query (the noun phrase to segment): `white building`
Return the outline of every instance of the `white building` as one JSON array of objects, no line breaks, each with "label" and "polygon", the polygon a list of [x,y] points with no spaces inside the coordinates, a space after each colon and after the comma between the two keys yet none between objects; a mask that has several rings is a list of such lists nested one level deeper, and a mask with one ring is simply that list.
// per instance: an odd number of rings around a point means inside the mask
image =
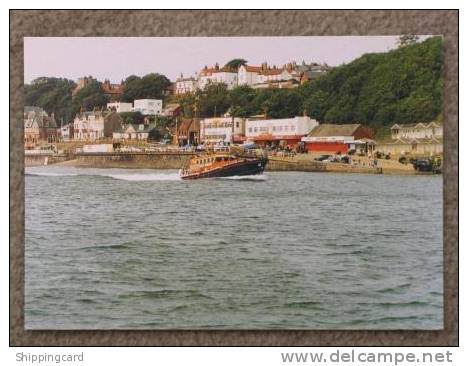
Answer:
[{"label": "white building", "polygon": [[200,121],[200,139],[202,143],[209,145],[221,143],[226,143],[241,142],[245,131],[245,122],[243,118],[222,117],[217,118],[207,118]]},{"label": "white building", "polygon": [[238,74],[238,85],[247,85],[255,87],[255,85],[259,84],[263,84],[272,83],[280,81],[286,81],[295,79],[299,82],[299,77],[294,73],[292,69],[287,67],[278,68],[274,67],[269,67],[265,62],[261,66],[257,66],[243,65],[239,67]]},{"label": "white building", "polygon": [[133,108],[132,103],[116,102],[110,102],[112,103],[107,103],[107,108],[110,110],[112,110],[118,113],[127,112],[132,112]]},{"label": "white building", "polygon": [[218,63],[212,68],[208,68],[206,65],[198,74],[198,87],[203,90],[208,84],[215,83],[222,83],[226,84],[228,89],[232,89],[238,85],[238,73],[231,70],[227,68],[219,68]]},{"label": "white building", "polygon": [[436,122],[431,122],[429,123],[403,124],[395,124],[391,127],[391,131],[392,139],[396,140],[400,138],[414,139],[431,138],[441,138],[443,135],[443,129],[442,125]]},{"label": "white building", "polygon": [[71,123],[60,127],[60,136],[62,141],[69,141],[73,139],[73,124]]},{"label": "white building", "polygon": [[73,140],[84,140],[86,141],[91,140],[96,140],[95,134],[98,134],[98,131],[92,131],[90,124],[91,120],[96,118],[94,112],[85,112],[77,115],[73,121],[73,131],[74,135]]},{"label": "white building", "polygon": [[245,134],[247,141],[253,141],[260,144],[271,145],[275,145],[283,141],[290,145],[300,142],[302,137],[306,136],[314,127],[319,126],[317,121],[306,116],[302,117],[298,117],[282,119],[266,119],[246,120]]},{"label": "white building", "polygon": [[258,76],[262,69],[263,68],[259,66],[241,65],[238,70],[238,85],[248,85],[250,86],[258,83]]},{"label": "white building", "polygon": [[134,105],[133,109],[136,113],[138,111],[140,112],[144,115],[160,115],[162,112],[162,100],[156,99],[137,99],[139,100],[134,100]]},{"label": "white building", "polygon": [[391,128],[391,133],[392,141],[378,143],[375,150],[394,156],[409,154],[413,156],[426,156],[439,155],[443,153],[443,127],[442,123],[433,121],[429,123],[403,124],[394,124]]},{"label": "white building", "polygon": [[175,94],[180,95],[182,94],[193,93],[196,91],[198,85],[196,79],[192,77],[186,78],[185,79],[181,73],[181,77],[177,79],[175,83]]},{"label": "white building", "polygon": [[122,118],[116,112],[100,111],[94,111],[90,112],[84,112],[77,115],[74,120],[73,125],[74,140],[78,140],[93,141],[105,138],[111,138],[113,132],[121,128],[122,124]]}]

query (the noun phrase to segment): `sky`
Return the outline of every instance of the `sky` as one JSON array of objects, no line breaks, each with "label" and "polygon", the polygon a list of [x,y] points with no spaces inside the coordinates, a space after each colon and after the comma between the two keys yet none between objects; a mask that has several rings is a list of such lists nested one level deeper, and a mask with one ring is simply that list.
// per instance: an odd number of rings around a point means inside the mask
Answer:
[{"label": "sky", "polygon": [[116,83],[131,75],[143,76],[152,72],[163,74],[173,81],[182,74],[186,76],[192,76],[206,65],[210,66],[218,62],[220,66],[235,58],[245,58],[250,65],[258,65],[266,61],[270,65],[280,66],[292,61],[299,63],[303,61],[323,63],[334,66],[349,62],[366,53],[387,51],[397,47],[398,36],[343,36],[339,37],[150,37],[24,37],[24,79],[27,83],[40,76],[61,77],[75,80],[83,76],[92,76],[100,80],[108,79]]}]

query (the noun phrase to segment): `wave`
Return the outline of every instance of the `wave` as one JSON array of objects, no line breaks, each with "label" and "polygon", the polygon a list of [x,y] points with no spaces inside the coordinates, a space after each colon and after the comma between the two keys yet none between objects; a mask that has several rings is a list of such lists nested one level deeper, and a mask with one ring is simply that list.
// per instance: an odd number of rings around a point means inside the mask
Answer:
[{"label": "wave", "polygon": [[243,176],[238,176],[220,177],[216,179],[236,180],[255,181],[264,181],[268,178],[264,175],[247,175]]},{"label": "wave", "polygon": [[65,172],[28,172],[28,171],[24,174],[27,176],[37,176],[56,177],[79,176],[87,176],[106,177],[118,180],[131,181],[173,181],[180,180],[180,177],[178,173],[132,173],[115,174],[90,172],[77,173]]},{"label": "wave", "polygon": [[45,172],[26,172],[25,175],[28,176],[50,176],[54,177],[69,176],[77,176],[80,174],[74,173],[63,173]]},{"label": "wave", "polygon": [[[177,181],[181,180],[179,173],[138,173],[134,172],[130,173],[100,172],[95,171],[91,172],[79,171],[81,172],[58,171],[54,172],[48,171],[28,171],[24,172],[26,176],[43,176],[56,177],[79,176],[89,176],[106,177],[118,180],[131,181]],[[244,176],[240,176],[220,177],[215,179],[247,181],[264,181],[267,179],[265,175],[248,175]]]},{"label": "wave", "polygon": [[174,181],[181,180],[179,174],[175,173],[158,173],[154,174],[115,174],[103,175],[111,178],[119,180],[132,181]]}]

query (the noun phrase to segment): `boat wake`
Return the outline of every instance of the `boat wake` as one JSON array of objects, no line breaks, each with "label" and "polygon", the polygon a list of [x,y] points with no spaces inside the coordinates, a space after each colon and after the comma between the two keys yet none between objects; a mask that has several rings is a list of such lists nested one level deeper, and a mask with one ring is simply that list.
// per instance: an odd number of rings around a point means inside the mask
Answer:
[{"label": "boat wake", "polygon": [[267,180],[267,176],[265,175],[248,175],[244,176],[240,176],[220,177],[215,179],[229,180],[233,180],[252,181],[263,181]]},{"label": "boat wake", "polygon": [[64,173],[46,172],[30,172],[26,171],[25,174],[27,176],[49,176],[53,177],[72,176],[77,176],[80,174],[74,173]]},{"label": "boat wake", "polygon": [[139,173],[131,172],[133,173],[125,172],[120,173],[115,172],[95,171],[82,171],[78,172],[60,171],[52,172],[48,171],[30,170],[26,170],[25,175],[28,176],[60,177],[77,176],[90,176],[110,178],[117,180],[130,181],[174,181],[181,180],[178,173]]},{"label": "boat wake", "polygon": [[[89,176],[110,178],[116,180],[137,182],[140,181],[180,181],[181,179],[179,172],[153,172],[149,171],[143,172],[107,170],[89,169],[91,170],[73,169],[49,171],[31,168],[33,169],[26,169],[25,174],[27,176],[61,177],[66,177]],[[244,176],[240,176],[218,177],[213,179],[227,180],[248,181],[262,182],[267,179],[266,175],[246,175]]]},{"label": "boat wake", "polygon": [[120,174],[104,175],[115,179],[119,180],[132,181],[174,181],[181,180],[179,174],[175,173],[170,174],[160,173],[154,174]]}]

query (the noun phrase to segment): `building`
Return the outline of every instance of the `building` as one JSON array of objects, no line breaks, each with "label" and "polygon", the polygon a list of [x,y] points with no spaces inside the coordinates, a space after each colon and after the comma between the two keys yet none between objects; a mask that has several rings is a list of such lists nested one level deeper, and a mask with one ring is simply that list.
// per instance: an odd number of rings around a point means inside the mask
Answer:
[{"label": "building", "polygon": [[145,115],[161,115],[162,113],[162,100],[156,99],[136,99],[138,100],[134,100],[134,105],[133,109],[136,113],[137,111]]},{"label": "building", "polygon": [[283,81],[293,80],[294,78],[293,73],[285,68],[278,68],[274,65],[271,69],[265,64],[264,68],[260,72],[257,77],[257,83],[265,83]]},{"label": "building", "polygon": [[391,135],[394,140],[401,138],[411,139],[436,138],[442,138],[443,134],[443,128],[441,124],[436,122],[429,122],[431,123],[401,124],[394,124],[391,128]]},{"label": "building", "polygon": [[248,141],[252,141],[260,145],[267,146],[277,146],[282,145],[293,146],[301,141],[301,139],[309,133],[314,127],[319,126],[317,121],[306,116],[302,117],[298,117],[282,119],[248,119],[246,122],[245,136]]},{"label": "building", "polygon": [[255,89],[264,88],[293,88],[309,80],[313,80],[326,73],[330,68],[326,65],[321,65],[316,63],[306,64],[304,61],[301,65],[297,65],[295,62],[291,62],[279,68],[275,66],[270,67],[267,63],[263,63],[261,66],[241,65],[238,71],[238,85],[248,85]]},{"label": "building", "polygon": [[238,70],[238,85],[247,85],[251,86],[255,84],[259,83],[258,78],[259,73],[263,70],[261,66],[241,65]]},{"label": "building", "polygon": [[78,91],[85,87],[86,86],[93,81],[98,81],[91,76],[84,76],[86,77],[78,78],[76,87],[74,89],[72,92],[72,96],[74,97]]},{"label": "building", "polygon": [[162,115],[168,117],[179,117],[182,111],[180,104],[176,103],[169,103],[163,108]]},{"label": "building", "polygon": [[238,85],[238,73],[226,67],[220,68],[218,64],[213,67],[209,69],[206,65],[198,74],[198,88],[203,89],[208,85],[214,83],[222,83],[226,84],[228,89],[232,89]]},{"label": "building", "polygon": [[107,108],[112,111],[114,111],[118,113],[127,112],[131,112],[133,111],[133,107],[132,103],[116,102],[109,102],[111,103],[107,103]]},{"label": "building", "polygon": [[[101,86],[106,96],[112,101],[118,101],[121,97],[123,93],[125,85],[123,79],[120,84],[115,84],[111,83],[108,79],[105,79]],[[98,81],[91,76],[87,76],[77,79],[77,85],[72,92],[72,96],[75,96],[77,92],[92,82]]]},{"label": "building", "polygon": [[109,79],[105,79],[101,86],[105,94],[110,100],[111,102],[120,100],[123,94],[125,85],[123,79],[120,84],[116,84],[110,83]]},{"label": "building", "polygon": [[121,130],[123,121],[119,114],[115,112],[105,111],[94,111],[88,112],[79,113],[75,118],[73,124],[73,135],[74,140],[89,141],[94,141],[113,137],[113,132]]},{"label": "building", "polygon": [[375,147],[377,151],[395,156],[405,155],[408,154],[417,156],[438,155],[443,154],[443,127],[441,123],[435,122],[431,122],[429,123],[405,124],[394,124],[391,128],[391,141],[381,142]]},{"label": "building", "polygon": [[217,118],[206,118],[200,121],[200,138],[201,142],[207,145],[220,144],[218,143],[229,144],[237,142],[241,142],[244,140],[245,130],[245,121],[243,118],[233,117],[221,117]]},{"label": "building", "polygon": [[137,140],[148,141],[152,136],[152,132],[157,128],[155,123],[150,124],[128,124],[124,126],[120,130],[113,132],[113,139],[118,141],[119,140]]},{"label": "building", "polygon": [[58,141],[58,134],[56,122],[53,113],[50,117],[42,108],[33,106],[26,106],[24,109],[24,143],[25,149],[32,149],[42,143],[52,143]]},{"label": "building", "polygon": [[193,77],[184,78],[182,74],[181,75],[176,81],[175,84],[175,94],[177,95],[181,95],[189,93],[194,93],[196,90],[198,85],[197,80]]},{"label": "building", "polygon": [[303,61],[301,65],[297,65],[296,63],[292,63],[291,67],[295,75],[296,79],[300,81],[300,85],[308,81],[312,81],[326,74],[330,69],[329,65],[324,64],[322,65],[317,63],[313,63],[307,64]]},{"label": "building", "polygon": [[72,123],[70,123],[63,126],[62,126],[58,129],[59,133],[59,140],[63,142],[67,142],[73,140],[74,132],[74,124]]},{"label": "building", "polygon": [[200,142],[200,120],[197,118],[193,118],[191,119],[184,119],[177,125],[176,138],[175,143],[180,146],[191,145],[198,145]]},{"label": "building", "polygon": [[[275,66],[269,67],[267,63],[264,63],[260,66],[240,65],[238,72],[238,85],[247,85],[256,88],[274,88],[287,86],[290,87],[296,87],[299,83],[299,75],[296,76],[293,68],[286,65],[280,68]],[[296,83],[291,83],[292,79],[296,81]],[[284,82],[289,82],[288,84],[284,84]]]},{"label": "building", "polygon": [[302,138],[301,141],[304,142],[306,150],[311,153],[337,153],[346,154],[350,150],[356,150],[363,147],[367,152],[367,147],[373,145],[374,132],[371,128],[358,124],[321,124],[314,128],[307,136]]}]

